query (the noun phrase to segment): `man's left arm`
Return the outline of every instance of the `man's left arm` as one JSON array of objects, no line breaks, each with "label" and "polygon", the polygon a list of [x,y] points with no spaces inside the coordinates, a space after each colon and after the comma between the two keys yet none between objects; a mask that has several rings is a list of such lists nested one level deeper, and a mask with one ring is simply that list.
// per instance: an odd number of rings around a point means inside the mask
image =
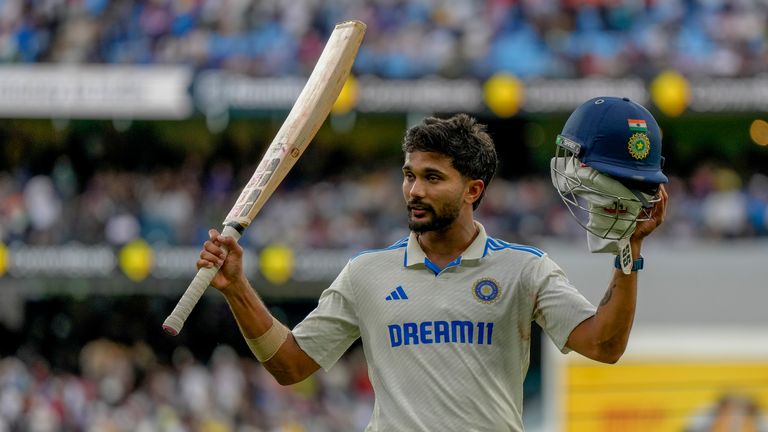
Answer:
[{"label": "man's left arm", "polygon": [[[626,348],[635,313],[637,297],[637,285],[638,275],[636,270],[627,275],[620,270],[615,268],[609,287],[599,305],[595,315],[582,322],[570,333],[566,346],[571,349],[591,359],[607,363],[615,363],[621,356]],[[660,200],[656,203],[648,220],[638,223],[630,241],[632,257],[641,257],[641,246],[644,238],[656,229],[663,221],[667,207],[668,195],[662,184],[659,191]]]}]

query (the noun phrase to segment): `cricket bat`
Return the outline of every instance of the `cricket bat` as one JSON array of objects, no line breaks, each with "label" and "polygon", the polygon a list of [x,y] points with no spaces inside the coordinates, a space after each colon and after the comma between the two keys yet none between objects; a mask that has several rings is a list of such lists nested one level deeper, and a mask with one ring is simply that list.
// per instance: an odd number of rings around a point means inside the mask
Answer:
[{"label": "cricket bat", "polygon": [[[281,127],[267,149],[251,178],[224,220],[222,235],[239,240],[242,234],[304,151],[326,119],[340,92],[349,74],[367,26],[359,21],[345,21],[336,25],[306,84]],[[200,269],[172,312],[163,323],[163,330],[174,336],[179,333],[192,310],[220,268],[214,267]]]}]

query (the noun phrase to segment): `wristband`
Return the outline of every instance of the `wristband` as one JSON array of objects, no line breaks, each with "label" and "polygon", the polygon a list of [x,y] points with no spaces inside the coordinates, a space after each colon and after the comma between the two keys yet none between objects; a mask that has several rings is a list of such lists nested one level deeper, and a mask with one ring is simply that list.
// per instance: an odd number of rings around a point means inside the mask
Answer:
[{"label": "wristband", "polygon": [[277,320],[273,318],[273,323],[269,330],[262,335],[254,339],[244,338],[247,344],[259,362],[264,363],[273,357],[288,337],[290,330]]},{"label": "wristband", "polygon": [[[631,271],[635,272],[644,268],[644,260],[642,256],[640,258],[633,260]],[[614,262],[614,267],[620,270],[622,269],[620,260],[619,256],[616,256]]]}]

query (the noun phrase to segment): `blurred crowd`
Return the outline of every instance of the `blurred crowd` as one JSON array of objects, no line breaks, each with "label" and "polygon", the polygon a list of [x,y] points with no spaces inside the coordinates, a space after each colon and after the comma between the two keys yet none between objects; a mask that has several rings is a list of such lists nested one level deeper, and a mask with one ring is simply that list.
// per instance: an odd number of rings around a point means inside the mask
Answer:
[{"label": "blurred crowd", "polygon": [[[0,172],[0,241],[9,244],[18,241],[33,245],[56,245],[75,241],[87,244],[108,244],[119,246],[140,237],[153,244],[200,245],[206,238],[209,227],[219,227],[227,209],[232,206],[254,167],[245,167],[237,173],[228,163],[220,162],[205,170],[192,158],[180,168],[172,170],[167,168],[147,173],[132,171],[98,170],[79,188],[77,176],[67,158],[62,155],[48,174],[25,176],[22,170]],[[241,241],[250,246],[260,248],[275,241],[300,250],[305,248],[359,250],[382,247],[407,235],[406,215],[401,190],[402,175],[395,166],[368,171],[362,175],[341,174],[318,181],[285,181],[268,202]],[[668,189],[672,202],[662,231],[666,240],[751,238],[768,235],[768,176],[758,173],[746,177],[730,168],[702,163],[688,179],[672,176]],[[499,177],[494,180],[475,216],[496,236],[514,242],[533,243],[542,238],[583,239],[583,230],[575,223],[553,188],[549,178],[532,176],[513,180]]]},{"label": "blurred crowd", "polygon": [[219,344],[207,362],[203,363],[184,348],[176,348],[170,365],[159,362],[151,348],[142,343],[129,346],[98,338],[82,347],[77,373],[54,368],[45,360],[21,351],[18,355],[0,358],[0,431],[57,432],[63,431],[124,432],[185,432],[249,432],[362,431],[372,415],[373,396],[362,351],[357,349],[344,356],[331,371],[316,374],[301,383],[286,387],[280,386],[255,359],[241,357],[229,346]]},{"label": "blurred crowd", "polygon": [[367,38],[356,61],[356,73],[400,80],[434,75],[485,78],[500,70],[522,77],[640,76],[647,78],[669,67],[691,76],[751,76],[768,71],[768,50],[765,36],[768,19],[768,3],[758,0],[570,0],[548,1],[524,0],[294,0],[289,2],[277,0],[0,0],[0,62],[122,63],[143,64],[186,64],[196,69],[223,68],[258,76],[306,75],[311,70],[335,22],[357,18],[368,24]]}]

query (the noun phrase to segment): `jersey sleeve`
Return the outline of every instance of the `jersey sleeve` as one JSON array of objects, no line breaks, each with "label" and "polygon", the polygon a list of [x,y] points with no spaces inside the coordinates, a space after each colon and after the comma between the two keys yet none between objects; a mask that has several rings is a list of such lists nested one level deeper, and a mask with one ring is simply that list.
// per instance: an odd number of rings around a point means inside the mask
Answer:
[{"label": "jersey sleeve", "polygon": [[354,305],[354,295],[350,281],[350,271],[348,263],[331,285],[320,296],[318,305],[305,319],[295,326],[292,332],[295,339],[300,347],[325,370],[329,370],[360,335],[359,323],[358,318]]},{"label": "jersey sleeve", "polygon": [[571,351],[565,346],[572,330],[582,322],[596,313],[596,307],[589,302],[570,282],[563,271],[555,262],[546,255],[533,261],[529,266],[528,277],[535,301],[533,317],[561,352],[566,353]]}]

